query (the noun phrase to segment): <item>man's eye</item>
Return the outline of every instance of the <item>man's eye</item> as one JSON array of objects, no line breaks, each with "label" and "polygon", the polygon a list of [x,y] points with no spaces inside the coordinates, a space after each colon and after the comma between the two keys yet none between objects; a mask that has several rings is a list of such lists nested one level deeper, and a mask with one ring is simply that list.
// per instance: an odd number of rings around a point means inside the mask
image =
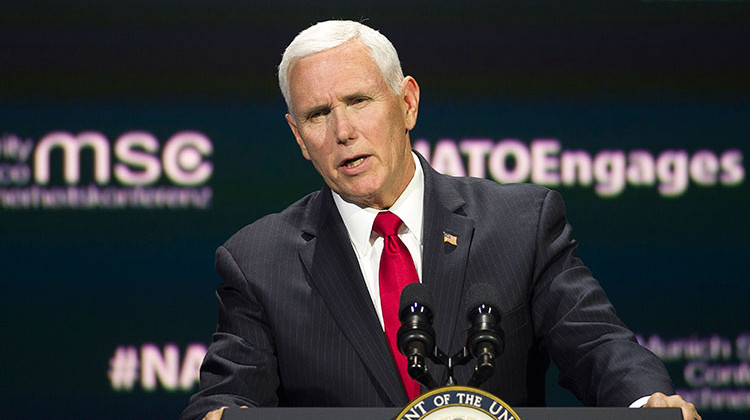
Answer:
[{"label": "man's eye", "polygon": [[357,97],[359,98],[355,98],[352,102],[352,104],[358,104],[366,102],[369,98],[365,97]]},{"label": "man's eye", "polygon": [[312,120],[317,119],[324,116],[329,114],[330,111],[328,110],[321,110],[312,113],[308,115],[308,120]]}]

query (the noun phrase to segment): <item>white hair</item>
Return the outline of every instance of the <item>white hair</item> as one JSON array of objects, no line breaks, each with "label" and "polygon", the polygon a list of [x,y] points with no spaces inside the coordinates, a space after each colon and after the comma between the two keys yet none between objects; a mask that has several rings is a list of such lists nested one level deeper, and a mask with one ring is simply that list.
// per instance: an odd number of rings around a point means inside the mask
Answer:
[{"label": "white hair", "polygon": [[292,112],[288,74],[291,66],[295,61],[307,56],[339,46],[353,39],[357,40],[367,47],[372,57],[382,74],[389,89],[396,94],[400,94],[400,85],[404,78],[397,52],[391,42],[378,31],[360,23],[352,21],[330,20],[331,21],[320,22],[300,32],[288,46],[284,52],[278,68],[279,85],[288,108]]}]

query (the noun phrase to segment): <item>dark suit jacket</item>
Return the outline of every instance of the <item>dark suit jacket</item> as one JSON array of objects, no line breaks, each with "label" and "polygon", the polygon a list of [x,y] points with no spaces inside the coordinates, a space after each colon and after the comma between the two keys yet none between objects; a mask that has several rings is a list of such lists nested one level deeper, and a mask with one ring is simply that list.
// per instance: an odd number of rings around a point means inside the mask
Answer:
[{"label": "dark suit jacket", "polygon": [[[613,307],[595,279],[577,256],[562,200],[556,192],[532,185],[499,185],[483,179],[455,178],[438,174],[422,159],[425,178],[423,253],[423,283],[431,290],[437,346],[450,355],[463,347],[468,323],[462,298],[472,283],[492,282],[501,293],[506,348],[499,361],[495,375],[482,387],[514,406],[544,405],[545,374],[551,357],[561,371],[560,382],[587,405],[626,406],[639,398],[657,391],[671,393],[673,388],[661,361],[636,343],[633,335],[616,316]],[[192,398],[183,418],[197,418],[222,405],[272,406],[403,406],[407,399],[343,223],[327,186],[307,196],[280,213],[267,216],[237,232],[216,254],[216,267],[223,281],[216,292],[220,302],[218,328],[202,367],[200,391]],[[456,370],[457,381],[464,385],[472,373],[469,366]],[[457,247],[443,242],[443,231],[457,236]],[[445,370],[432,365],[431,372],[439,382]]]}]

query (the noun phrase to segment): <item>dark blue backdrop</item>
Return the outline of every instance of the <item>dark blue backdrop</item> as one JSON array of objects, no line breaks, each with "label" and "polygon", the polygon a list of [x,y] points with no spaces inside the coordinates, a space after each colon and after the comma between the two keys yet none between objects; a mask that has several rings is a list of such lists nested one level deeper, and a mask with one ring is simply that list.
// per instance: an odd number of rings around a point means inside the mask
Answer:
[{"label": "dark blue backdrop", "polygon": [[[395,43],[405,68],[422,86],[422,106],[413,139],[425,139],[433,148],[438,140],[517,139],[528,146],[536,139],[557,139],[565,150],[584,150],[593,155],[604,150],[645,150],[656,157],[669,150],[749,154],[747,117],[750,113],[750,4],[739,1],[615,1],[596,6],[582,2],[504,2],[500,5],[474,1],[457,3],[380,1],[372,5],[276,1],[272,5],[230,1],[142,2],[76,2],[8,2],[0,7],[0,197],[0,308],[4,332],[1,406],[15,417],[90,418],[161,418],[176,417],[196,387],[168,383],[184,372],[189,347],[208,343],[216,321],[214,249],[236,230],[268,212],[278,211],[322,183],[312,167],[302,159],[283,118],[284,105],[275,83],[275,69],[284,47],[299,30],[316,21],[336,17],[366,19]],[[660,195],[656,186],[626,186],[621,194],[607,198],[598,196],[591,185],[552,186],[563,193],[582,255],[630,327],[647,339],[658,335],[668,347],[658,349],[678,386],[698,399],[706,418],[744,419],[750,410],[750,377],[743,337],[750,333],[748,238],[746,163],[741,161],[743,177],[732,185],[701,186],[691,179],[685,192],[672,198]],[[158,141],[157,159],[171,137],[187,130],[204,134],[214,148],[199,157],[214,167],[210,177],[195,187],[179,185],[165,175],[144,188],[207,188],[213,193],[210,208],[58,208],[16,205],[18,190],[65,188],[62,150],[51,153],[51,182],[43,186],[34,177],[36,149],[48,133],[97,131],[107,140],[111,167],[121,162],[114,146],[125,132],[147,131]],[[83,148],[77,187],[134,189],[113,176],[104,184],[94,182],[93,151]],[[577,404],[568,393],[555,386],[552,372],[548,404]],[[23,160],[11,139],[28,142],[32,155]],[[140,364],[120,370],[123,355],[134,351]],[[712,354],[708,339],[729,345],[729,353]],[[11,168],[29,170],[29,178],[10,180]],[[131,373],[132,379],[112,378],[112,371]],[[152,373],[157,380],[152,388],[144,378]]]}]

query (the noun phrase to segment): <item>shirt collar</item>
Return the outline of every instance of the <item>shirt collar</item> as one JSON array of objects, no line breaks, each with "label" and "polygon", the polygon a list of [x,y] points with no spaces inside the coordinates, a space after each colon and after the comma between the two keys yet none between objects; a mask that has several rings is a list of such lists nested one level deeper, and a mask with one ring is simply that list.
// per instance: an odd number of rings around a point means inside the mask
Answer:
[{"label": "shirt collar", "polygon": [[[397,215],[404,222],[400,233],[408,233],[413,235],[421,246],[422,242],[423,202],[424,192],[424,174],[419,160],[413,152],[411,153],[415,162],[415,172],[406,188],[388,210]],[[371,246],[372,225],[379,210],[360,206],[345,200],[338,194],[331,190],[335,203],[344,223],[356,253],[360,256],[367,254]]]}]

